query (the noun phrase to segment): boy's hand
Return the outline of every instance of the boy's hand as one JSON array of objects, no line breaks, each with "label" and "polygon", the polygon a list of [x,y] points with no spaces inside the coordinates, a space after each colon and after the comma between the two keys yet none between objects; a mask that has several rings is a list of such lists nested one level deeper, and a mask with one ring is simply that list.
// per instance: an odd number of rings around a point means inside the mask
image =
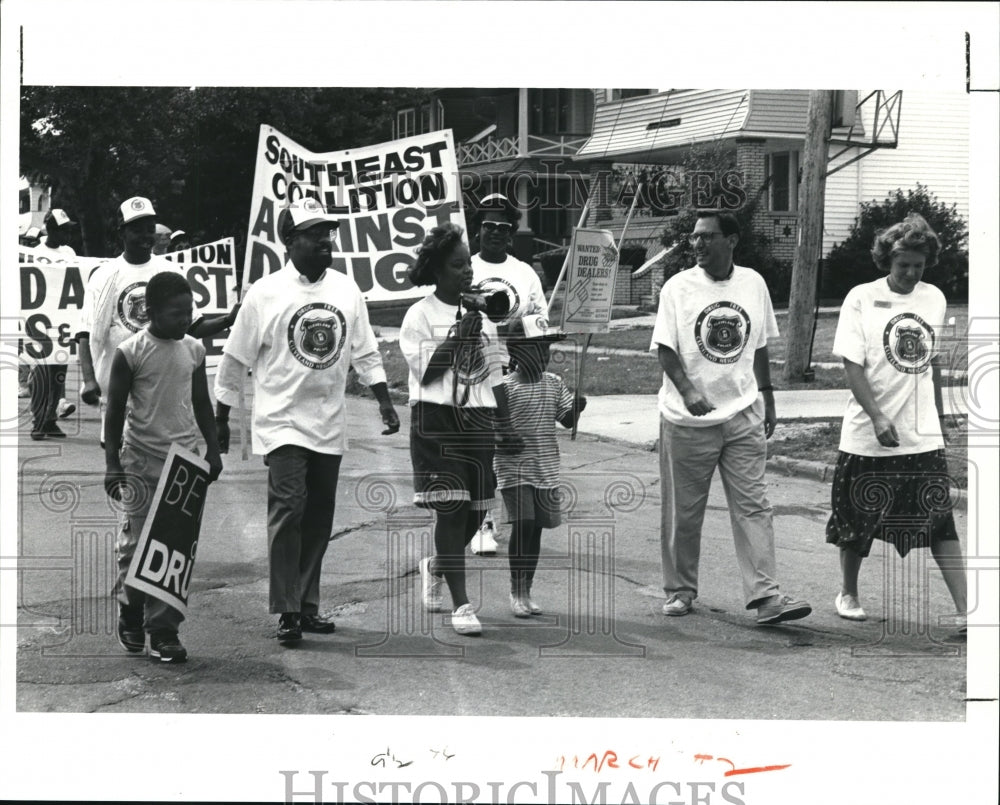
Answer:
[{"label": "boy's hand", "polygon": [[123,488],[127,485],[127,477],[119,462],[116,466],[109,463],[106,469],[104,481],[104,488],[107,496],[116,501],[121,501]]},{"label": "boy's hand", "polygon": [[218,452],[214,452],[206,454],[206,460],[209,465],[209,474],[208,483],[210,484],[218,479],[223,469],[223,465],[221,457]]},{"label": "boy's hand", "polygon": [[575,410],[578,414],[586,409],[587,403],[587,398],[581,395],[577,395],[574,400],[574,406]]},{"label": "boy's hand", "polygon": [[221,420],[217,418],[216,423],[217,440],[219,447],[220,454],[227,454],[229,449],[231,434],[228,420]]}]

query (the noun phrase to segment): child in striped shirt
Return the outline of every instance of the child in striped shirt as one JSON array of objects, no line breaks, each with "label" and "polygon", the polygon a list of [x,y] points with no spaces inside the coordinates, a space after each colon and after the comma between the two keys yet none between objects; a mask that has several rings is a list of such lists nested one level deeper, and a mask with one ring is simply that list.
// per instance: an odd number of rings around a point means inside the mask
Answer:
[{"label": "child in striped shirt", "polygon": [[497,453],[494,462],[497,484],[503,496],[508,522],[512,523],[508,552],[511,578],[510,606],[515,617],[526,618],[543,611],[531,598],[532,582],[539,559],[541,531],[560,525],[559,460],[555,421],[570,429],[586,405],[586,398],[571,393],[559,376],[545,371],[548,362],[551,342],[566,337],[549,330],[543,316],[536,314],[513,320],[507,342],[512,371],[504,378],[513,429],[524,439],[524,451],[515,455]]}]

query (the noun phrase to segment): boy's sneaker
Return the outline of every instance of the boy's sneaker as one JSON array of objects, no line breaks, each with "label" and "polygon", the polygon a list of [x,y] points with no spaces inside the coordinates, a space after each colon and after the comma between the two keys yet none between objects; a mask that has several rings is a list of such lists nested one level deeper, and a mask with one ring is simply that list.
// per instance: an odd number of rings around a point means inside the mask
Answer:
[{"label": "boy's sneaker", "polygon": [[145,633],[143,629],[143,614],[141,609],[127,607],[119,603],[119,613],[116,636],[119,643],[127,652],[136,653],[144,651],[145,647]]},{"label": "boy's sneaker", "polygon": [[164,632],[160,633],[151,633],[149,655],[151,660],[166,663],[181,663],[187,660],[187,652],[180,642],[176,633]]},{"label": "boy's sneaker", "polygon": [[692,601],[688,598],[684,596],[676,594],[671,594],[662,608],[663,614],[669,616],[683,616],[689,614],[692,609]]},{"label": "boy's sneaker", "polygon": [[512,592],[510,595],[510,604],[511,610],[514,616],[520,618],[526,618],[530,617],[532,613],[523,596],[519,596]]},{"label": "boy's sneaker", "polygon": [[789,595],[780,595],[771,603],[765,604],[757,608],[757,623],[763,625],[774,624],[806,617],[812,612],[811,607],[807,602],[793,600]]},{"label": "boy's sneaker", "polygon": [[496,555],[498,546],[495,537],[495,531],[492,522],[485,522],[477,531],[470,544],[470,550],[477,555]]},{"label": "boy's sneaker", "polygon": [[543,611],[541,607],[535,603],[531,597],[530,587],[523,597],[523,600],[532,615],[541,614]]},{"label": "boy's sneaker", "polygon": [[32,440],[39,441],[47,439],[45,431],[39,428],[35,428],[33,427],[30,433],[30,437]]},{"label": "boy's sneaker", "polygon": [[64,419],[72,415],[76,410],[76,405],[70,402],[66,398],[61,398],[57,405],[57,415],[59,419]]},{"label": "boy's sneaker", "polygon": [[452,613],[451,620],[453,628],[458,634],[465,635],[479,635],[482,631],[481,625],[470,602],[459,607]]},{"label": "boy's sneaker", "polygon": [[296,643],[302,639],[302,630],[301,619],[299,613],[283,613],[280,618],[276,637],[279,644],[284,645]]},{"label": "boy's sneaker", "polygon": [[442,587],[444,582],[443,578],[434,575],[430,569],[431,557],[426,557],[419,562],[419,570],[421,579],[422,601],[425,612],[440,612],[443,606]]},{"label": "boy's sneaker", "polygon": [[60,429],[54,420],[48,422],[43,425],[42,430],[46,438],[63,439],[67,438],[67,434]]}]

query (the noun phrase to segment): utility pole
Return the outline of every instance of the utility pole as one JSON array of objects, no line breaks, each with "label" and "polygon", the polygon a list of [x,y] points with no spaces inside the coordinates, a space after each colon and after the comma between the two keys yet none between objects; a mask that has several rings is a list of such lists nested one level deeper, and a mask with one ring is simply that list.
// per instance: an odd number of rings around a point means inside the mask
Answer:
[{"label": "utility pole", "polygon": [[798,196],[799,219],[798,226],[798,241],[794,257],[789,302],[788,325],[785,335],[787,347],[783,376],[785,381],[799,381],[808,367],[816,296],[818,264],[822,248],[825,184],[834,92],[829,90],[811,90],[809,96],[807,127],[803,155],[802,176]]}]

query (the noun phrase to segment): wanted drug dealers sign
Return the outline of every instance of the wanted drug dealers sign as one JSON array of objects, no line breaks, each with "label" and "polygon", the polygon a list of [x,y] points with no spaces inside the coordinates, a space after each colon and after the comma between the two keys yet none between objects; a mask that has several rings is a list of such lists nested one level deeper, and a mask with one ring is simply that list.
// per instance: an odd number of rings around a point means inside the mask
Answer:
[{"label": "wanted drug dealers sign", "polygon": [[188,593],[196,552],[209,475],[209,465],[190,451],[173,443],[166,459],[125,583],[174,607],[186,616]]},{"label": "wanted drug dealers sign", "polygon": [[246,285],[285,267],[286,251],[277,234],[277,220],[282,209],[304,197],[316,198],[340,223],[333,245],[333,269],[352,277],[368,302],[413,299],[426,295],[428,288],[415,288],[406,277],[406,270],[415,260],[414,251],[432,227],[451,221],[465,228],[458,172],[451,130],[437,131],[358,149],[321,153],[312,153],[269,126],[261,126],[243,276]]}]

